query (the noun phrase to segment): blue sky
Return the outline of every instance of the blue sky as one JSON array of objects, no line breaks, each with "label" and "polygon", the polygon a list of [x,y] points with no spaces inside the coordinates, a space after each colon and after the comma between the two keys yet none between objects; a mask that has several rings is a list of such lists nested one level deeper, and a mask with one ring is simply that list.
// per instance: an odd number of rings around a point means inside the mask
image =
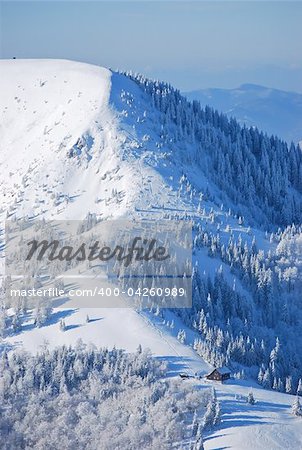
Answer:
[{"label": "blue sky", "polygon": [[169,1],[135,2],[125,1],[109,1],[86,2],[39,1],[31,2],[1,1],[0,9],[1,31],[1,58],[66,58],[98,64],[109,67],[142,72],[148,76],[167,80],[182,90],[210,87],[236,87],[243,83],[251,82],[288,90],[302,91],[302,2],[267,2],[263,1],[237,2]]}]

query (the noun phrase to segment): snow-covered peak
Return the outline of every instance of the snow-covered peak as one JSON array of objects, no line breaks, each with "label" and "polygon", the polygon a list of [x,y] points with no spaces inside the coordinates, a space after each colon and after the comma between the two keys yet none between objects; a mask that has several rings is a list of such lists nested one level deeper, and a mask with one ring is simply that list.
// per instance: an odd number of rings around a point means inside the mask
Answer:
[{"label": "snow-covered peak", "polygon": [[[1,141],[0,163],[6,176],[1,179],[2,203],[3,210],[8,210],[8,215],[35,217],[81,219],[91,211],[103,218],[131,215],[137,205],[144,210],[153,201],[170,202],[170,190],[160,174],[152,169],[161,155],[157,155],[159,127],[156,112],[138,85],[128,77],[97,66],[62,60],[4,60],[0,62],[1,74]],[[152,163],[144,164],[147,154],[147,140],[152,148]]]},{"label": "snow-covered peak", "polygon": [[14,151],[20,151],[25,150],[29,144],[32,147],[30,153],[37,149],[37,143],[56,149],[56,144],[65,137],[67,129],[69,135],[80,134],[85,132],[102,108],[108,104],[110,89],[111,72],[107,69],[82,63],[62,60],[1,60],[0,64],[1,82],[1,132],[2,140],[1,145],[9,153],[9,146],[14,145]]},{"label": "snow-covered peak", "polygon": [[[1,108],[0,112],[1,142],[0,162],[3,173],[7,175],[1,179],[2,207],[12,214],[34,217],[41,215],[48,217],[73,218],[82,218],[90,211],[102,214],[102,210],[121,176],[118,172],[120,167],[117,152],[123,137],[116,129],[116,115],[109,104],[111,95],[112,73],[107,69],[77,62],[57,60],[4,60],[0,62],[1,82]],[[120,184],[120,191],[131,183],[131,169],[125,161],[125,170]],[[124,206],[122,213],[126,211],[126,202],[120,201],[115,208],[116,214]],[[81,197],[81,206],[73,200]]]}]

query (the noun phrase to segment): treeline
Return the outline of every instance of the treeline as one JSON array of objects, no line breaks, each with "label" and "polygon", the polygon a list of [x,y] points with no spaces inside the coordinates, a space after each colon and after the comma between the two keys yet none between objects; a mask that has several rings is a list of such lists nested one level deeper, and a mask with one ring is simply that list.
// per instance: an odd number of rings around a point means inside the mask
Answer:
[{"label": "treeline", "polygon": [[182,142],[183,151],[179,153],[184,161],[197,165],[238,207],[238,213],[252,219],[255,224],[268,228],[273,224],[285,226],[294,223],[301,224],[302,212],[301,194],[302,190],[302,153],[299,147],[293,144],[289,146],[276,136],[269,136],[253,127],[249,128],[240,125],[235,119],[231,119],[208,106],[202,107],[198,101],[190,102],[169,84],[147,79],[141,75],[135,75],[127,73],[151,98],[154,106],[161,112],[161,137],[165,146],[175,147],[175,143]]}]

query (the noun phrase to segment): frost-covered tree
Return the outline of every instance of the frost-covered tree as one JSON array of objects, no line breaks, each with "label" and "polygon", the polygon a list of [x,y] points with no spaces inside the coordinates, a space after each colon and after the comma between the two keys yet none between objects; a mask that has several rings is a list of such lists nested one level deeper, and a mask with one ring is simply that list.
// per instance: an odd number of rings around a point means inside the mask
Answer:
[{"label": "frost-covered tree", "polygon": [[286,377],[286,381],[285,390],[286,393],[291,394],[293,391],[292,382],[292,378],[293,377],[290,376]]},{"label": "frost-covered tree", "polygon": [[177,339],[183,344],[185,343],[186,338],[186,334],[185,330],[181,329],[180,329],[177,335]]},{"label": "frost-covered tree", "polygon": [[203,426],[205,429],[210,428],[220,423],[221,418],[221,414],[220,405],[217,399],[216,392],[214,388],[213,387],[210,400],[207,406],[206,412],[205,413],[203,422]]},{"label": "frost-covered tree", "polygon": [[192,450],[204,450],[203,439],[202,432],[202,428],[201,423],[198,427],[198,429],[196,435],[196,440],[192,447]]},{"label": "frost-covered tree", "polygon": [[[172,380],[165,377],[165,369],[160,361],[153,357],[145,350],[131,354],[115,348],[111,350],[88,347],[80,342],[74,347],[60,347],[53,350],[43,349],[33,356],[24,352],[2,353],[0,361],[0,388],[1,404],[0,427],[0,441],[5,444],[5,448],[80,448],[84,450],[98,450],[102,441],[102,448],[143,448],[147,450],[157,448],[172,448],[175,443],[183,440],[188,430],[188,417],[192,417],[192,408],[202,412],[210,397],[208,390],[200,392],[178,380]],[[202,449],[202,431],[200,426],[193,441],[196,449]],[[16,409],[16,398],[18,398],[18,406]]]},{"label": "frost-covered tree", "polygon": [[247,402],[248,403],[252,405],[256,404],[255,403],[255,401],[254,396],[252,391],[251,391],[248,393]]},{"label": "frost-covered tree", "polygon": [[302,396],[302,379],[300,378],[298,383],[297,392],[296,391],[297,395]]},{"label": "frost-covered tree", "polygon": [[0,308],[0,337],[4,337],[5,335],[7,323],[7,317],[6,310],[4,308]]},{"label": "frost-covered tree", "polygon": [[59,323],[60,332],[61,331],[65,331],[66,327],[66,326],[65,322],[62,318]]},{"label": "frost-covered tree", "polygon": [[298,416],[302,416],[302,409],[299,398],[297,395],[294,400],[292,405],[292,409],[291,411],[293,415]]},{"label": "frost-covered tree", "polygon": [[14,332],[19,332],[21,329],[22,325],[20,317],[18,312],[16,312],[13,317],[12,322],[12,328]]}]

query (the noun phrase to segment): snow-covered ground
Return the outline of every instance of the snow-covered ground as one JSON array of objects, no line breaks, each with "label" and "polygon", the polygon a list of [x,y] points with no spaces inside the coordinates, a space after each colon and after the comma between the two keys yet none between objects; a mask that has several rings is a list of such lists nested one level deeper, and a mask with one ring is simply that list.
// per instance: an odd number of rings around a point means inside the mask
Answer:
[{"label": "snow-covered ground", "polygon": [[[149,313],[138,313],[129,308],[121,309],[117,308],[87,309],[82,308],[78,310],[55,310],[50,321],[46,326],[39,328],[34,327],[30,318],[21,333],[6,339],[6,343],[14,348],[23,347],[32,351],[36,351],[47,343],[51,348],[64,344],[75,344],[80,339],[87,343],[93,342],[96,346],[124,348],[128,351],[135,351],[139,344],[151,350],[153,355],[162,358],[168,362],[168,376],[177,376],[181,373],[192,375],[196,373],[206,374],[212,370],[211,366],[195,353],[191,346],[182,344],[177,340],[175,331],[180,327],[185,328],[189,337],[191,332],[174,316],[174,330],[166,326],[161,319]],[[244,449],[257,450],[300,449],[302,445],[302,432],[301,419],[292,417],[291,408],[293,396],[265,390],[251,380],[229,380],[223,384],[201,380],[196,384],[202,388],[214,385],[222,410],[222,421],[218,428],[206,434],[205,439],[205,450],[213,450],[227,448],[239,450]],[[251,405],[246,402],[246,397],[251,388],[256,401],[256,405]],[[63,333],[59,329],[59,321],[62,317],[65,321],[67,327]],[[187,379],[182,383],[192,383],[191,379]],[[90,322],[86,323],[86,315],[89,315]]]},{"label": "snow-covered ground", "polygon": [[[178,214],[196,214],[196,205],[177,193],[178,183],[182,170],[176,159],[172,159],[158,146],[156,115],[148,110],[147,100],[134,82],[123,76],[99,67],[66,61],[34,60],[0,61],[0,87],[1,91],[0,122],[0,166],[1,170],[0,189],[1,221],[9,216],[54,219],[84,219],[88,212],[93,212],[102,219],[128,217],[161,219],[171,210]],[[22,347],[34,351],[47,342],[52,346],[75,343],[79,339],[99,346],[120,347],[133,352],[139,344],[150,349],[153,354],[169,361],[169,375],[177,376],[181,373],[210,372],[211,366],[195,353],[192,347],[195,332],[188,330],[172,313],[168,322],[174,321],[174,329],[166,325],[161,317],[149,312],[139,312],[126,308],[55,309],[46,325],[35,328],[31,314],[27,317],[20,332],[5,338],[4,344],[11,349]],[[221,385],[215,385],[222,409],[222,424],[206,436],[205,449],[211,449],[298,449],[302,448],[302,421],[289,414],[293,396],[264,390],[251,381],[233,380]],[[209,228],[215,229],[218,224],[210,221],[210,212],[213,207],[223,227],[228,226],[237,235],[242,234],[246,240],[251,240],[250,230],[225,210],[207,200],[198,216]],[[204,265],[204,271],[215,271],[221,263],[203,255],[200,259]],[[186,346],[175,337],[179,328],[187,330]],[[256,405],[248,405],[244,399],[252,386]],[[253,230],[263,249],[269,245],[261,232]],[[192,177],[200,187],[207,187],[208,181],[193,173]],[[65,320],[66,330],[61,332],[58,325],[61,319]],[[200,380],[200,387],[209,386],[207,382]],[[232,275],[226,267],[226,275],[231,280]],[[87,313],[90,320],[86,322]]]}]

